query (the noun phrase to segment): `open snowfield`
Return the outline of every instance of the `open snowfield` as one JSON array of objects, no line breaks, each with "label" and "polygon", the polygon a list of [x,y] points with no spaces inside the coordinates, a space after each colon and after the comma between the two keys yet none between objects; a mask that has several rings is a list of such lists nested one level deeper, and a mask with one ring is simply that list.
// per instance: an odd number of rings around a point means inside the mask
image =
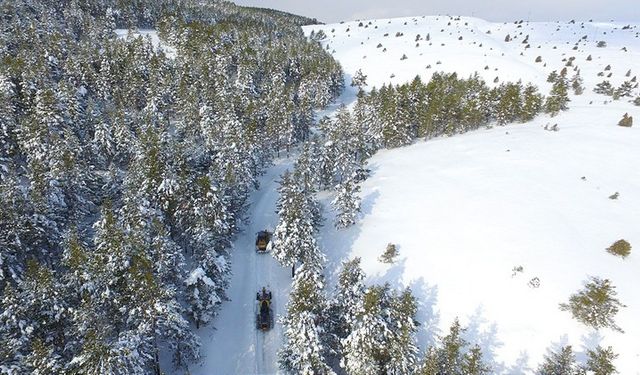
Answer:
[{"label": "open snowfield", "polygon": [[[157,30],[151,29],[137,29],[132,31],[132,35],[134,38],[139,37],[148,38],[151,42],[153,47],[157,49],[160,48],[164,51],[167,56],[171,58],[174,58],[176,54],[176,49],[160,39]],[[129,34],[129,30],[125,29],[116,29],[115,31],[118,38],[127,38]]]},{"label": "open snowfield", "polygon": [[[362,218],[356,226],[336,232],[329,220],[323,229],[321,243],[328,256],[329,283],[333,283],[341,261],[359,255],[371,283],[389,282],[396,286],[410,286],[421,303],[418,319],[422,324],[419,339],[422,350],[457,317],[468,327],[467,340],[479,343],[498,374],[532,374],[548,349],[570,344],[583,362],[585,349],[611,345],[620,356],[615,362],[620,374],[640,375],[640,200],[640,110],[626,98],[604,104],[612,98],[591,92],[597,83],[607,79],[616,87],[640,72],[640,30],[636,24],[624,30],[625,23],[491,23],[472,18],[455,19],[440,16],[368,21],[305,27],[306,34],[322,29],[327,35],[324,43],[345,68],[347,86],[358,68],[368,76],[369,89],[388,83],[405,83],[419,74],[426,82],[434,71],[457,72],[463,77],[478,72],[490,85],[495,80],[533,82],[546,95],[551,87],[545,78],[553,70],[560,71],[572,55],[584,80],[585,94],[571,97],[570,110],[550,119],[546,114],[527,124],[516,124],[417,143],[405,148],[381,151],[369,161],[373,176],[362,184]],[[591,276],[609,278],[617,288],[618,297],[626,306],[615,319],[626,333],[589,329],[558,308]],[[624,238],[632,244],[632,254],[623,260],[604,251],[614,242]],[[389,241],[398,245],[400,257],[389,266],[377,260]],[[637,120],[631,129],[615,125],[626,111]],[[355,89],[348,87],[341,100],[349,105],[355,98]],[[545,124],[558,124],[558,132],[543,130]],[[599,40],[608,42],[605,48],[595,47]],[[512,268],[522,266],[522,272],[513,273]],[[529,285],[537,277],[539,288]],[[528,36],[529,49],[521,42]],[[608,199],[618,191],[618,200]],[[514,39],[505,43],[507,33]],[[575,74],[570,66],[568,76]]]}]

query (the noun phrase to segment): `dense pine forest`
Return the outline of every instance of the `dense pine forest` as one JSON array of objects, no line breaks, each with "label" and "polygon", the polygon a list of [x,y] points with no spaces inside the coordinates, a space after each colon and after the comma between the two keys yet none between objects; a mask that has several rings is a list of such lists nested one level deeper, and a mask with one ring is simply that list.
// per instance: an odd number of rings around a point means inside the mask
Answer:
[{"label": "dense pine forest", "polygon": [[[275,227],[269,250],[278,263],[294,273],[285,315],[277,317],[285,335],[278,353],[278,368],[291,374],[489,374],[497,371],[479,344],[465,340],[465,329],[457,318],[422,349],[417,343],[419,301],[410,288],[397,288],[387,283],[368,282],[359,257],[344,260],[333,275],[325,275],[327,258],[318,238],[324,224],[343,230],[356,224],[361,216],[361,183],[369,177],[368,160],[379,150],[407,146],[415,141],[458,134],[488,126],[529,122],[542,113],[553,116],[568,109],[570,88],[576,96],[585,91],[578,71],[570,80],[566,68],[548,77],[554,88],[545,97],[534,84],[495,81],[490,86],[477,74],[467,77],[441,72],[403,84],[360,89],[351,106],[340,105],[331,117],[316,120],[314,111],[328,106],[344,91],[342,67],[320,43],[327,35],[313,32],[306,38],[301,27],[319,21],[269,9],[239,7],[231,2],[184,0],[88,1],[0,0],[0,374],[141,374],[188,373],[203,359],[199,331],[211,326],[225,301],[232,271],[231,245],[248,221],[250,194],[260,188],[260,176],[282,156],[291,156],[291,169],[280,176]],[[586,351],[589,363],[578,366],[571,345],[547,353],[537,372],[543,374],[615,373],[611,363],[616,357],[611,347]],[[395,244],[389,243],[379,262],[392,263],[398,254]],[[365,88],[367,77],[360,71],[350,85]],[[163,42],[154,42],[139,30],[153,30]],[[319,192],[331,197],[330,208],[322,204]],[[326,276],[337,279],[329,289]],[[328,209],[336,215],[327,223]]]},{"label": "dense pine forest", "polygon": [[[172,355],[175,366],[183,367],[199,358],[199,343],[190,326],[207,325],[227,296],[229,244],[242,220],[249,191],[257,187],[257,178],[273,157],[308,137],[313,109],[328,104],[342,88],[342,73],[339,65],[316,43],[306,40],[299,26],[314,21],[281,13],[241,8],[227,2],[155,1],[66,1],[10,0],[0,4],[0,202],[0,373],[15,374],[38,373],[125,374],[160,373],[159,355]],[[117,28],[155,28],[176,51],[175,58],[143,37],[116,38]]]}]

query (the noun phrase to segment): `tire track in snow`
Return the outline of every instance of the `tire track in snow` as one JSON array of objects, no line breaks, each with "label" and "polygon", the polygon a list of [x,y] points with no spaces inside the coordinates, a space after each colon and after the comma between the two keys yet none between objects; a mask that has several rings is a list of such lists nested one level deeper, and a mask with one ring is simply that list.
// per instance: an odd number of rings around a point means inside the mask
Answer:
[{"label": "tire track in snow", "polygon": [[[202,363],[190,369],[193,375],[230,374],[273,374],[278,372],[277,359],[277,352],[281,346],[283,337],[281,327],[277,322],[278,318],[287,302],[291,283],[290,270],[279,266],[270,254],[257,254],[255,250],[255,234],[262,229],[274,230],[278,220],[276,209],[279,176],[293,165],[291,159],[280,159],[260,178],[261,188],[257,191],[253,192],[250,199],[251,205],[247,214],[250,220],[234,242],[230,261],[232,272],[228,294],[230,300],[223,304],[218,316],[208,326],[198,331],[202,342],[201,354],[203,358]],[[270,286],[273,296],[274,327],[268,333],[257,330],[255,322],[256,292],[266,285]]]}]

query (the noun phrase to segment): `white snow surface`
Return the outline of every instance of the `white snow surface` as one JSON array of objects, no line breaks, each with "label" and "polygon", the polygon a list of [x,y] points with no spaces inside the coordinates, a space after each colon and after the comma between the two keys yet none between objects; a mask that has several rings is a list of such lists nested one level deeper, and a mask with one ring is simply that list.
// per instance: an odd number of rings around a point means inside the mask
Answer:
[{"label": "white snow surface", "polygon": [[[248,216],[250,221],[234,242],[231,254],[231,265],[232,275],[228,291],[229,301],[224,302],[219,315],[206,327],[201,328],[198,332],[203,345],[201,351],[203,358],[202,363],[194,365],[189,369],[191,375],[234,374],[273,374],[278,372],[277,353],[283,342],[282,326],[277,322],[278,318],[285,315],[291,281],[291,270],[280,266],[269,253],[263,254],[256,253],[255,242],[257,232],[266,229],[272,232],[278,221],[276,210],[276,203],[279,195],[277,190],[279,177],[286,169],[291,168],[291,159],[278,159],[275,163],[260,180],[260,189],[252,194]],[[272,291],[272,306],[275,317],[275,328],[265,332],[256,329],[255,321],[256,313],[256,294],[263,286]]]},{"label": "white snow surface", "polygon": [[[610,344],[620,356],[615,362],[621,374],[640,374],[640,295],[636,287],[640,281],[640,226],[640,134],[637,125],[626,129],[615,125],[625,111],[640,121],[640,111],[625,99],[605,104],[611,98],[591,93],[595,84],[607,78],[616,87],[630,68],[633,76],[640,72],[640,41],[636,24],[629,31],[614,23],[543,23],[501,24],[465,17],[458,19],[436,16],[367,21],[304,27],[306,33],[323,29],[328,36],[324,43],[345,68],[347,88],[336,104],[319,115],[331,113],[339,103],[352,104],[357,90],[348,86],[352,75],[360,68],[368,77],[368,90],[383,83],[405,83],[419,74],[426,82],[434,71],[456,72],[464,77],[477,72],[491,85],[497,75],[502,82],[519,80],[535,83],[545,95],[551,88],[545,77],[553,70],[561,70],[565,63],[562,59],[575,56],[587,89],[582,97],[571,96],[570,110],[554,118],[543,116],[528,124],[516,124],[421,142],[399,149],[381,151],[369,161],[373,176],[362,184],[362,214],[359,223],[346,231],[332,229],[331,194],[321,194],[328,218],[319,242],[328,256],[327,281],[332,288],[341,261],[360,255],[370,283],[388,282],[397,287],[410,286],[419,301],[419,343],[422,350],[448,328],[456,316],[468,327],[466,339],[480,344],[497,374],[532,374],[548,349],[571,343],[579,361],[585,361],[585,349]],[[292,163],[281,159],[261,179],[261,189],[251,196],[250,222],[234,243],[231,259],[232,276],[227,301],[209,327],[200,328],[203,362],[189,368],[192,375],[277,373],[277,350],[282,346],[283,334],[280,324],[266,334],[255,329],[255,294],[263,285],[271,288],[276,319],[285,314],[291,280],[290,270],[279,266],[269,254],[256,254],[254,243],[257,231],[274,228],[278,220],[275,210],[279,177]],[[626,333],[590,330],[557,308],[591,275],[611,279],[625,307],[615,319]],[[627,260],[614,257],[604,249],[622,237],[635,246]],[[377,261],[389,241],[398,245],[400,257],[392,266]],[[612,78],[596,75],[611,63]],[[558,123],[558,133],[541,129],[545,125]],[[541,283],[537,289],[528,285],[536,276]],[[607,40],[607,48],[595,48],[598,40]],[[512,276],[513,267],[523,266],[523,271]],[[613,192],[620,192],[618,200],[607,199]],[[528,33],[530,48],[521,42]],[[515,40],[503,42],[508,33]],[[587,40],[572,48],[586,34]],[[429,33],[432,45],[423,38]],[[422,38],[415,47],[418,32]],[[543,63],[533,62],[540,55]],[[594,61],[585,61],[590,53]]]},{"label": "white snow surface", "polygon": [[[135,30],[131,30],[131,34],[134,38],[138,37],[149,38],[152,44],[155,49],[162,49],[165,53],[167,57],[171,58],[175,58],[176,54],[176,49],[162,40],[160,38],[156,29],[136,29]],[[128,37],[130,30],[126,29],[115,29],[115,32],[118,38],[124,39]]]},{"label": "white snow surface", "polygon": [[[570,110],[550,119],[546,114],[527,124],[514,124],[416,143],[405,148],[380,151],[369,161],[373,176],[362,184],[362,214],[359,223],[345,231],[333,229],[329,194],[322,195],[329,219],[323,228],[320,243],[328,256],[327,281],[334,285],[341,261],[359,256],[370,283],[388,282],[397,287],[410,286],[421,305],[417,316],[420,323],[419,342],[422,350],[448,329],[456,316],[467,326],[466,340],[480,345],[497,374],[533,374],[547,351],[570,343],[582,363],[587,349],[611,345],[620,357],[614,362],[620,374],[640,375],[640,195],[640,107],[633,106],[627,98],[611,102],[611,98],[591,92],[596,84],[606,79],[616,86],[640,72],[639,26],[613,23],[490,23],[476,18],[435,16],[365,21],[340,24],[306,26],[305,33],[322,29],[328,36],[323,42],[345,68],[347,89],[340,101],[352,105],[356,90],[348,86],[354,73],[360,68],[367,75],[368,89],[387,83],[404,83],[419,75],[426,82],[434,71],[457,72],[462,78],[477,72],[491,85],[497,75],[501,82],[522,80],[536,84],[545,95],[551,89],[545,78],[553,70],[560,71],[572,55],[584,78],[585,94],[571,97]],[[591,276],[607,278],[617,287],[618,297],[625,305],[615,319],[625,333],[587,328],[558,307]],[[619,238],[631,242],[632,253],[626,260],[611,255],[604,250]],[[389,242],[397,244],[400,256],[393,265],[383,264],[377,260]],[[626,111],[637,120],[631,129],[615,125]],[[422,39],[416,48],[416,34],[430,35],[432,45]],[[612,78],[596,76],[610,63]],[[544,125],[558,124],[558,132],[544,131]],[[605,48],[595,47],[599,40],[608,42]],[[520,266],[524,269],[513,276],[512,268]],[[615,191],[620,193],[618,200],[608,199]],[[528,285],[538,277],[539,288]],[[528,34],[530,49],[522,42]],[[571,48],[585,35],[575,51]],[[504,42],[507,34],[515,40]],[[569,66],[569,78],[575,73]],[[542,63],[533,62],[541,55]]]}]

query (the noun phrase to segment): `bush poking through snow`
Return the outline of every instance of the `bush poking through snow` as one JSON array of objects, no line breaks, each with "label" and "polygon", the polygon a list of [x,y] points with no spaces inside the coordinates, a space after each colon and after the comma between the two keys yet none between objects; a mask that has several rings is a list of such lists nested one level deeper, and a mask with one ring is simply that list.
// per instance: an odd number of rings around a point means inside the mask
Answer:
[{"label": "bush poking through snow", "polygon": [[398,251],[396,245],[392,243],[389,243],[386,248],[385,252],[379,257],[379,261],[383,263],[387,263],[389,264],[394,262],[396,257],[398,256]]},{"label": "bush poking through snow", "polygon": [[519,265],[521,266],[514,266],[512,269],[512,277],[515,277],[518,273],[522,273],[523,271],[523,266]]},{"label": "bush poking through snow", "polygon": [[614,91],[613,87],[609,81],[605,80],[597,84],[593,91],[596,93],[606,95],[612,96],[614,92]]},{"label": "bush poking through snow", "polygon": [[610,196],[609,195],[609,199],[613,200],[617,200],[619,196],[619,192],[616,192]]},{"label": "bush poking through snow", "polygon": [[621,239],[612,244],[612,245],[605,250],[611,254],[625,258],[630,255],[631,250],[631,246],[629,242],[623,239]]},{"label": "bush poking through snow", "polygon": [[626,127],[632,127],[633,123],[633,117],[628,115],[628,113],[624,113],[623,117],[618,123],[619,126]]},{"label": "bush poking through snow", "polygon": [[597,277],[591,277],[589,281],[585,284],[585,288],[572,295],[567,303],[560,304],[561,311],[570,311],[575,319],[586,325],[597,329],[604,328],[608,328],[622,333],[624,331],[620,327],[616,325],[614,319],[620,308],[627,307],[616,298],[617,292],[609,279],[601,279]]},{"label": "bush poking through snow", "polygon": [[583,81],[579,73],[579,72],[572,78],[571,82],[571,86],[573,90],[575,95],[582,95],[584,91],[584,89],[583,84],[582,86]]}]

